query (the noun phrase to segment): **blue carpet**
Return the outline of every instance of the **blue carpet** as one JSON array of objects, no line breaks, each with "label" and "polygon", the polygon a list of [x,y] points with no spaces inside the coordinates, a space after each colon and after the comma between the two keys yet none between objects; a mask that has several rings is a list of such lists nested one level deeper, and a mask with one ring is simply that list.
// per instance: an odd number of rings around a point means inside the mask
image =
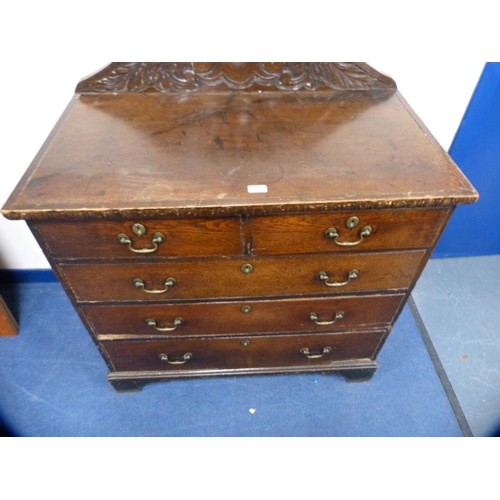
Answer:
[{"label": "blue carpet", "polygon": [[23,283],[15,285],[1,285],[0,291],[21,325],[18,337],[0,337],[0,418],[13,435],[24,436],[462,436],[461,432],[409,308],[405,308],[379,356],[380,367],[371,381],[366,383],[347,383],[341,376],[314,374],[228,377],[179,380],[148,384],[138,393],[116,393],[106,379],[107,367],[58,283]]}]

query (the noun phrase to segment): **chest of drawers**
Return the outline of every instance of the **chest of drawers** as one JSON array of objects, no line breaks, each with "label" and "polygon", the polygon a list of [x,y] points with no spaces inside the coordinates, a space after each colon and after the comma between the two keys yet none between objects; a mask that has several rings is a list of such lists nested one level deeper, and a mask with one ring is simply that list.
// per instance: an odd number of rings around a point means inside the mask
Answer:
[{"label": "chest of drawers", "polygon": [[108,365],[108,379],[117,390],[137,390],[146,382],[181,377],[319,371],[343,374],[348,380],[369,380],[377,368],[376,357],[456,205],[475,201],[477,193],[403,100],[392,80],[362,63],[114,63],[79,83],[73,100],[1,212],[8,218],[26,220]]}]

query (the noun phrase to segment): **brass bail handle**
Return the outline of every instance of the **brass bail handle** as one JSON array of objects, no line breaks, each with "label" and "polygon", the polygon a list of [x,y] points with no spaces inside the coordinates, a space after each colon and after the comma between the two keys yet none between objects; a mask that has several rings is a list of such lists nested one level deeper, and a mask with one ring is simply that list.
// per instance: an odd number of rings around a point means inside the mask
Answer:
[{"label": "brass bail handle", "polygon": [[327,286],[332,287],[340,287],[349,284],[351,280],[355,279],[359,277],[360,273],[358,269],[353,269],[348,272],[347,276],[347,280],[340,282],[330,282],[329,277],[326,271],[321,271],[317,273],[316,278],[321,281]]},{"label": "brass bail handle", "polygon": [[177,317],[179,318],[175,318],[173,322],[173,326],[169,327],[161,327],[157,326],[157,322],[154,318],[149,318],[145,320],[148,326],[152,327],[159,331],[165,332],[172,331],[176,330],[183,322],[183,318]]},{"label": "brass bail handle", "polygon": [[154,294],[159,294],[168,292],[169,289],[176,284],[176,280],[172,277],[168,277],[164,282],[165,289],[155,290],[150,290],[146,289],[146,285],[145,281],[140,278],[133,278],[133,285],[137,288],[141,288],[145,293]]},{"label": "brass bail handle", "polygon": [[331,347],[325,347],[322,349],[320,354],[312,354],[310,353],[310,349],[306,347],[307,348],[302,348],[299,352],[307,357],[307,358],[312,359],[322,358],[325,354],[327,354],[331,352]]},{"label": "brass bail handle", "polygon": [[333,320],[327,321],[319,321],[319,317],[318,316],[315,312],[311,312],[309,315],[309,319],[314,322],[318,325],[331,325],[335,323],[339,320],[344,318],[345,314],[344,311],[340,311],[336,313],[335,312],[334,318]]},{"label": "brass bail handle", "polygon": [[181,360],[171,360],[166,352],[159,355],[160,360],[168,363],[174,365],[179,365],[184,364],[191,359],[192,359],[193,355],[188,352],[183,355]]},{"label": "brass bail handle", "polygon": [[[132,241],[130,237],[124,233],[120,233],[117,237],[120,244],[127,245],[130,251],[135,253],[146,254],[155,252],[159,249],[159,244],[163,243],[166,239],[165,235],[161,232],[155,232],[152,237],[151,240],[153,244],[153,247],[137,248],[132,247]],[[137,236],[141,237],[147,232],[147,228],[143,225],[139,223],[134,223],[131,227],[133,233]]]},{"label": "brass bail handle", "polygon": [[[339,246],[354,246],[358,245],[367,237],[371,235],[373,230],[370,225],[366,225],[361,228],[359,235],[359,239],[356,241],[338,241],[339,233],[335,227],[331,227],[325,230],[324,234],[327,239],[333,239],[335,244]],[[349,218],[346,222],[346,228],[351,229],[357,227],[360,221],[358,217],[354,216]]]}]

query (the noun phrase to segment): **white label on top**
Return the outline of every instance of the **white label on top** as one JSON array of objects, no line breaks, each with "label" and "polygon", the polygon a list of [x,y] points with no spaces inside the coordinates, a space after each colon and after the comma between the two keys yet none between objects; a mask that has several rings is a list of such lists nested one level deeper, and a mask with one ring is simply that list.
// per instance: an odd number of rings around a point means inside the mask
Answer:
[{"label": "white label on top", "polygon": [[268,188],[267,185],[248,185],[247,187],[248,193],[254,194],[255,193],[266,193],[268,192]]}]

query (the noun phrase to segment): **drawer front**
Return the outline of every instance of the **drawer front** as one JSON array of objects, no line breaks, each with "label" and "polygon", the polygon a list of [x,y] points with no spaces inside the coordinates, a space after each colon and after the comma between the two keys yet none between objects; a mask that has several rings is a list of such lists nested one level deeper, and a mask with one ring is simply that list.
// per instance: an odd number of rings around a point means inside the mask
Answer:
[{"label": "drawer front", "polygon": [[177,339],[167,340],[107,341],[101,342],[116,371],[159,371],[206,370],[298,366],[325,366],[334,361],[372,358],[375,354],[378,346],[384,335],[384,330],[379,331],[330,334],[315,334],[253,337],[249,338],[227,338]]},{"label": "drawer front", "polygon": [[61,264],[59,267],[79,301],[91,301],[152,300],[172,301],[180,299],[255,297],[343,293],[362,290],[403,289],[410,286],[426,254],[424,250],[415,251],[340,255],[326,254],[311,256],[234,260],[223,260],[180,262],[121,264]]},{"label": "drawer front", "polygon": [[[149,256],[241,255],[242,247],[240,231],[240,219],[236,217],[218,218],[166,220],[90,221],[40,221],[33,224],[35,232],[38,232],[43,243],[55,258],[105,258],[134,257],[138,259]],[[161,233],[165,241],[156,240],[154,236]]]},{"label": "drawer front", "polygon": [[338,213],[293,215],[282,215],[263,217],[255,217],[253,221],[253,254],[274,254],[359,251],[382,249],[429,248],[433,246],[448,217],[449,209],[407,209],[405,210],[342,212]]},{"label": "drawer front", "polygon": [[157,304],[109,306],[91,305],[81,308],[100,336],[125,336],[129,335],[185,337],[194,336],[227,335],[270,333],[315,332],[334,331],[343,329],[366,328],[387,325],[391,322],[403,299],[404,294],[361,296],[347,296],[307,299],[288,299],[272,301],[252,301],[238,302]]}]

